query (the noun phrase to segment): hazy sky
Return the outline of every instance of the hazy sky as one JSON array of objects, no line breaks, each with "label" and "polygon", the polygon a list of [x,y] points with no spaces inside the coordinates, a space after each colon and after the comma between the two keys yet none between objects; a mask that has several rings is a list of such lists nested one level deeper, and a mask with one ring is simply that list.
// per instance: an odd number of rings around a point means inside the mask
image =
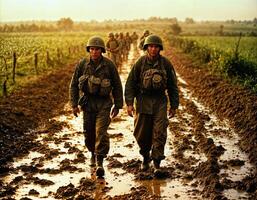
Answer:
[{"label": "hazy sky", "polygon": [[241,20],[252,19],[257,16],[257,0],[0,0],[0,22],[9,21],[32,20],[57,20],[62,17],[71,17],[73,20],[78,21],[84,20],[89,21],[93,19],[101,21],[107,19],[135,19],[148,18],[152,16],[169,17],[177,17],[179,20],[183,20],[187,17],[191,17],[197,20],[222,20],[230,19]]}]

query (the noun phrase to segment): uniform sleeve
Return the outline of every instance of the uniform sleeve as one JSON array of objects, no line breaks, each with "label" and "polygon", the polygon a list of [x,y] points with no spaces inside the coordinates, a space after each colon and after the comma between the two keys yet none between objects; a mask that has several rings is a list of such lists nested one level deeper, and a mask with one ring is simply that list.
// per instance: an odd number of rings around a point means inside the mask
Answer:
[{"label": "uniform sleeve", "polygon": [[112,96],[113,94],[115,108],[121,109],[123,106],[123,93],[122,86],[119,74],[118,73],[117,69],[114,65],[113,63],[112,68],[112,75],[113,79],[111,80],[113,80],[112,87],[113,85]]},{"label": "uniform sleeve", "polygon": [[177,109],[179,105],[179,95],[177,83],[177,79],[175,71],[172,65],[168,59],[166,59],[166,63],[167,79],[167,87],[170,104],[170,107],[174,109]]},{"label": "uniform sleeve", "polygon": [[72,107],[76,107],[78,106],[79,94],[79,86],[78,88],[80,73],[81,69],[80,68],[80,64],[79,62],[76,66],[76,67],[71,80],[69,90],[69,100]]},{"label": "uniform sleeve", "polygon": [[139,61],[133,65],[133,66],[128,76],[125,86],[125,101],[128,106],[134,104],[134,99],[137,95],[139,91],[140,93],[140,88],[138,86],[138,81],[139,81],[137,77],[139,64]]},{"label": "uniform sleeve", "polygon": [[106,43],[106,50],[109,51],[110,49],[109,39]]},{"label": "uniform sleeve", "polygon": [[144,38],[140,40],[139,44],[138,48],[139,46],[139,49],[143,50],[143,47],[145,39]]}]

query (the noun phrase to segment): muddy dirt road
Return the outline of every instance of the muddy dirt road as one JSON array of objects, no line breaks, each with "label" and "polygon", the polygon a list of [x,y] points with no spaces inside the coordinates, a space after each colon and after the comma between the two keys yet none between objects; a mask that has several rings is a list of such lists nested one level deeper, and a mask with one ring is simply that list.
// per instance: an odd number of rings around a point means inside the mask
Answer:
[{"label": "muddy dirt road", "polygon": [[[108,131],[110,135],[111,145],[109,155],[104,162],[106,173],[104,180],[95,177],[95,169],[89,166],[90,155],[84,145],[84,138],[82,132],[82,115],[76,118],[70,113],[68,103],[64,109],[64,114],[48,120],[57,127],[50,130],[43,126],[33,130],[33,134],[37,136],[36,141],[37,145],[30,150],[29,154],[15,159],[13,163],[9,163],[9,172],[1,176],[1,188],[0,198],[7,199],[138,199],[255,199],[256,187],[252,177],[256,170],[255,166],[251,164],[246,153],[240,150],[238,143],[240,139],[228,120],[219,118],[199,101],[191,92],[186,81],[178,74],[180,94],[180,106],[176,117],[170,120],[168,131],[168,137],[165,151],[166,159],[162,163],[162,177],[154,177],[152,168],[147,172],[140,172],[141,158],[138,151],[138,147],[133,136],[133,118],[127,116],[125,108],[121,111],[118,117],[113,120]],[[123,86],[131,65],[140,54],[131,50],[128,61],[123,66],[120,72]]]}]

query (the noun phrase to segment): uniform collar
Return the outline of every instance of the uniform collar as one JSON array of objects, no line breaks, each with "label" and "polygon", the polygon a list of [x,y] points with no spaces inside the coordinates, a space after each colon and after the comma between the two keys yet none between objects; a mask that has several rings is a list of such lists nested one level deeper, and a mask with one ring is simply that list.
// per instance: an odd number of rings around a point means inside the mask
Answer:
[{"label": "uniform collar", "polygon": [[104,56],[102,56],[99,62],[98,66],[95,67],[95,65],[93,61],[93,60],[90,59],[87,64],[88,65],[95,68],[95,71],[101,68],[106,65],[106,60]]},{"label": "uniform collar", "polygon": [[154,60],[150,60],[149,56],[147,54],[146,57],[146,62],[149,64],[154,66],[159,64],[160,63],[161,55],[159,54],[157,58]]}]

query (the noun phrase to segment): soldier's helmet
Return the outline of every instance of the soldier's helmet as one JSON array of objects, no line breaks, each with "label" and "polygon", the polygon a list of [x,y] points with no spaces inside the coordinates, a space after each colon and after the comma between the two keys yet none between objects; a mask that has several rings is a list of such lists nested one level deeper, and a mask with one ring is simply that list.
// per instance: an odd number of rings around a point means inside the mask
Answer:
[{"label": "soldier's helmet", "polygon": [[109,34],[109,37],[114,37],[114,35],[111,31]]},{"label": "soldier's helmet", "polygon": [[155,35],[151,35],[147,36],[144,42],[143,49],[144,50],[146,50],[148,45],[150,44],[154,44],[160,46],[160,50],[163,50],[163,44],[162,40],[159,36]]},{"label": "soldier's helmet", "polygon": [[150,34],[149,30],[144,30],[144,35],[149,35]]},{"label": "soldier's helmet", "polygon": [[90,37],[87,43],[86,48],[87,52],[89,52],[89,48],[92,47],[99,47],[101,48],[103,53],[107,52],[106,51],[105,48],[105,44],[103,39],[101,37],[97,36],[92,36],[94,37]]}]

